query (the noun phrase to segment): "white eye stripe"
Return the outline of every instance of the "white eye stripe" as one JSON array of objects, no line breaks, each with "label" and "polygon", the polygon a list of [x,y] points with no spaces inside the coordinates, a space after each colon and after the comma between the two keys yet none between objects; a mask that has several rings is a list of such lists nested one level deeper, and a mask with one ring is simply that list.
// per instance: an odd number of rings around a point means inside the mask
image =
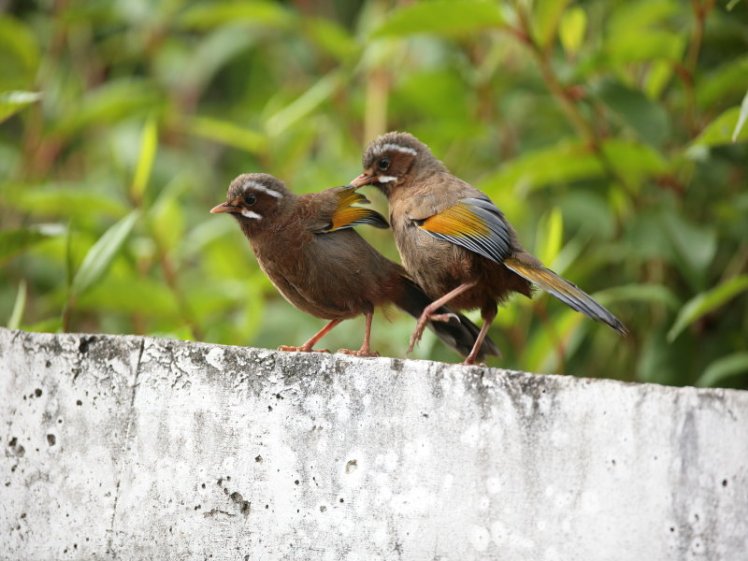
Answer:
[{"label": "white eye stripe", "polygon": [[262,220],[262,216],[259,214],[253,211],[246,209],[242,209],[241,212],[242,216],[246,217],[251,219]]},{"label": "white eye stripe", "polygon": [[389,151],[395,151],[408,154],[415,156],[417,155],[417,151],[413,148],[407,147],[392,143],[386,143],[381,146],[377,147],[376,152],[377,155],[381,155]]},{"label": "white eye stripe", "polygon": [[249,181],[243,184],[243,188],[245,192],[253,188],[256,191],[264,193],[277,199],[283,198],[283,195],[279,192],[272,189],[268,188],[261,184],[257,182],[253,181]]},{"label": "white eye stripe", "polygon": [[393,182],[397,180],[397,178],[393,176],[382,175],[378,175],[376,180],[380,183],[386,183]]}]

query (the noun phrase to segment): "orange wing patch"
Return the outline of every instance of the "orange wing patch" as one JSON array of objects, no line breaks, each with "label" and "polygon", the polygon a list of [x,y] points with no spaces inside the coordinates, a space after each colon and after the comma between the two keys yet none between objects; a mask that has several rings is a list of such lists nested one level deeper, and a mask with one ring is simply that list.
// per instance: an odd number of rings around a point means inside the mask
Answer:
[{"label": "orange wing patch", "polygon": [[338,200],[337,207],[332,216],[329,228],[325,231],[330,232],[351,227],[357,224],[368,224],[378,228],[388,228],[390,224],[377,212],[370,209],[352,206],[357,203],[368,204],[370,201],[363,195],[357,192],[352,187],[340,190],[337,194]]},{"label": "orange wing patch", "polygon": [[466,237],[485,237],[490,235],[490,228],[486,225],[482,218],[474,213],[467,204],[462,203],[458,203],[453,206],[448,208],[440,213],[425,219],[420,225],[420,227],[432,233],[449,236]]}]

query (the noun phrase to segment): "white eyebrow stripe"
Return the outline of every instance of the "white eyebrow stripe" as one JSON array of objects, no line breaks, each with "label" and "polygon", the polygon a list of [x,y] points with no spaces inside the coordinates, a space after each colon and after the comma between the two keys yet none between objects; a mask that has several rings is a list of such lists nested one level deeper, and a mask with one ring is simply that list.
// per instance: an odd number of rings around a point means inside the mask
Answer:
[{"label": "white eyebrow stripe", "polygon": [[397,180],[397,177],[384,175],[378,175],[376,180],[380,183],[386,183],[393,182]]},{"label": "white eyebrow stripe", "polygon": [[417,155],[417,151],[413,148],[407,147],[392,143],[386,143],[376,149],[376,154],[380,155],[388,151],[397,151],[403,153],[409,154],[415,156]]},{"label": "white eyebrow stripe", "polygon": [[268,188],[261,184],[255,181],[247,181],[243,186],[244,191],[251,189],[264,193],[277,199],[283,198],[283,195],[279,192],[272,189]]},{"label": "white eyebrow stripe", "polygon": [[253,211],[246,209],[242,209],[241,212],[242,216],[246,217],[251,219],[262,220],[262,216],[259,214]]}]

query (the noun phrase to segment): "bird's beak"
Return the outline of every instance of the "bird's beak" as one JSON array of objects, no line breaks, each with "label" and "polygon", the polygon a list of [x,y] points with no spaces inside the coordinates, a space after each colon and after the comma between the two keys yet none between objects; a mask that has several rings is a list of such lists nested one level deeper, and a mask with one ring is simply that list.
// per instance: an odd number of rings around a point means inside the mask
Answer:
[{"label": "bird's beak", "polygon": [[368,172],[364,172],[351,181],[351,185],[358,188],[367,185],[374,183],[376,180],[376,178]]},{"label": "bird's beak", "polygon": [[233,211],[233,207],[227,202],[225,202],[218,205],[217,205],[210,210],[210,213],[229,213]]}]

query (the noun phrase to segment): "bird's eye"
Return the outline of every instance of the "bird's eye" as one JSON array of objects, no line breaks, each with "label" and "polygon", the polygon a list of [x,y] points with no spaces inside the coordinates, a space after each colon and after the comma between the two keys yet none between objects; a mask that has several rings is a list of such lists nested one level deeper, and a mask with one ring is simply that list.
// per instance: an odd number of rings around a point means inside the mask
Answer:
[{"label": "bird's eye", "polygon": [[390,165],[390,159],[386,157],[382,157],[384,158],[380,158],[377,162],[377,165],[378,169],[382,171],[386,171],[389,169]]},{"label": "bird's eye", "polygon": [[254,195],[248,194],[249,195],[245,195],[243,200],[245,204],[250,206],[255,204],[256,202],[256,198]]}]

